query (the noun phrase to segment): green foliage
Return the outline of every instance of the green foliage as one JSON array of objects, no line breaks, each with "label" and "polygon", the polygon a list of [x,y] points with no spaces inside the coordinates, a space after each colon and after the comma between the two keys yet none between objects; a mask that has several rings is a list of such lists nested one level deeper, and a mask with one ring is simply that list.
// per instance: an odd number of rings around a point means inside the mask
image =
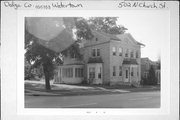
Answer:
[{"label": "green foliage", "polygon": [[82,60],[83,57],[81,53],[80,54],[80,49],[78,48],[80,48],[78,43],[76,42],[69,47],[63,51],[61,52],[64,56],[68,56],[68,55],[76,57],[78,60]]},{"label": "green foliage", "polygon": [[155,71],[153,67],[151,66],[148,73],[148,77],[147,78],[143,77],[141,83],[143,85],[157,85],[157,79],[155,75]]},{"label": "green foliage", "polygon": [[97,31],[100,31],[111,34],[121,34],[126,33],[124,32],[128,29],[123,26],[117,25],[117,23],[116,23],[118,18],[116,17],[91,17],[88,21],[90,28]]},{"label": "green foliage", "polygon": [[31,66],[25,59],[25,70],[24,79],[27,80],[34,78],[33,74],[31,72]]},{"label": "green foliage", "polygon": [[58,53],[55,52],[43,46],[38,43],[39,39],[34,36],[27,31],[25,31],[25,51],[26,49],[25,57],[27,62],[31,63],[31,69],[35,68],[39,68],[37,67],[42,66],[43,68],[44,74],[46,81],[46,89],[50,89],[50,85],[49,82],[50,78],[52,78],[54,74],[54,67],[55,61],[53,60],[58,57]]},{"label": "green foliage", "polygon": [[83,40],[83,39],[88,40],[92,39],[94,37],[88,24],[87,20],[86,20],[83,18],[74,18],[75,21],[76,31],[77,29],[76,34],[78,38],[78,39]]}]

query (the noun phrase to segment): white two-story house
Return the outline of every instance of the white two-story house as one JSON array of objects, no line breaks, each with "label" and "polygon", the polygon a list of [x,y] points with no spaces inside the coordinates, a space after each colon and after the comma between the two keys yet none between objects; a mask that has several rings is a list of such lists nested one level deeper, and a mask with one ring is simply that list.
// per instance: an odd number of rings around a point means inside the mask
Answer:
[{"label": "white two-story house", "polygon": [[84,59],[80,60],[76,59],[76,57],[71,55],[64,58],[64,64],[60,66],[58,66],[56,70],[55,83],[80,84],[82,83],[93,84],[100,84],[115,85],[119,84],[132,85],[139,85],[141,77],[141,65],[140,61],[141,53],[141,46],[142,44],[138,42],[128,33],[117,35],[113,35],[101,32],[93,31],[94,38],[90,40],[86,40],[86,42],[81,49],[81,53]]}]

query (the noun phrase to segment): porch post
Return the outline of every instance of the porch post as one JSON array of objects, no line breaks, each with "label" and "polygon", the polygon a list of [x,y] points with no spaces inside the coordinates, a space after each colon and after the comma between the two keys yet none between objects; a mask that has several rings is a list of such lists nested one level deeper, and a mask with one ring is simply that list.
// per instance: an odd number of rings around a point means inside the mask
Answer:
[{"label": "porch post", "polygon": [[73,65],[73,78],[75,78],[75,67]]}]

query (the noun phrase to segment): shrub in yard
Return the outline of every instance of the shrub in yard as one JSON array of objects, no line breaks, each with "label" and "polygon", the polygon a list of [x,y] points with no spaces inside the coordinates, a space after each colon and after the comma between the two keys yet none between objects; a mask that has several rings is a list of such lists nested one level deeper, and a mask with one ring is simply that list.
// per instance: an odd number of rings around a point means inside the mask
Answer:
[{"label": "shrub in yard", "polygon": [[83,80],[82,83],[83,85],[87,85],[88,84],[87,80]]},{"label": "shrub in yard", "polygon": [[149,70],[148,79],[147,77],[148,81],[147,81],[149,85],[157,85],[157,80],[155,75],[155,71],[153,67],[151,66]]}]

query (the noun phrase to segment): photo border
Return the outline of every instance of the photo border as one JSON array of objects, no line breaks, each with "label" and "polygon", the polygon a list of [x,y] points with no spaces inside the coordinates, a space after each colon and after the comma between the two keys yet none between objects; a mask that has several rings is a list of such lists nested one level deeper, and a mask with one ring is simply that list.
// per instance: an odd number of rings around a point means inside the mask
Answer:
[{"label": "photo border", "polygon": [[[167,4],[170,17],[169,18],[170,24],[169,26],[170,30],[169,41],[163,43],[167,45],[166,49],[163,45],[161,51],[167,51],[166,55],[163,57],[162,52],[162,59],[161,80],[161,86],[162,84],[161,91],[161,104],[167,107],[161,107],[163,111],[157,111],[153,108],[154,112],[147,110],[145,114],[143,109],[138,109],[139,113],[138,114],[133,110],[128,109],[121,111],[117,111],[123,114],[115,114],[114,110],[110,109],[104,110],[106,109],[87,109],[83,112],[77,112],[77,109],[73,109],[71,114],[67,108],[66,111],[57,111],[57,114],[53,113],[56,111],[51,111],[51,114],[47,108],[47,110],[35,109],[24,109],[24,105],[20,103],[24,97],[24,77],[22,83],[20,83],[23,74],[22,71],[24,67],[24,62],[21,61],[24,60],[24,53],[20,50],[25,49],[24,48],[21,42],[24,40],[24,31],[22,30],[24,27],[24,17],[28,16],[29,12],[33,12],[29,16],[46,15],[52,12],[56,12],[58,10],[47,11],[25,10],[12,11],[2,6],[2,20],[1,24],[3,29],[2,34],[2,59],[1,63],[2,67],[2,111],[2,118],[23,120],[28,118],[35,119],[42,119],[49,120],[53,118],[55,120],[62,119],[120,119],[118,118],[125,119],[159,119],[157,118],[164,119],[178,119],[178,115],[179,111],[178,112],[177,105],[179,108],[179,60],[179,19],[178,2],[166,2]],[[95,1],[86,3],[89,4],[95,4]],[[169,78],[169,81],[166,81],[166,85],[162,83]],[[12,56],[15,60],[9,60]],[[16,81],[12,81],[13,78],[18,78],[14,80]],[[9,77],[9,71],[12,74]],[[138,9],[129,9],[132,10],[140,10]],[[11,36],[7,35],[11,32]],[[64,10],[61,10],[57,12],[61,12]],[[12,63],[16,61],[17,64]],[[127,114],[123,113],[125,110]],[[7,11],[9,14],[5,14]],[[50,114],[45,114],[49,112]],[[162,61],[165,59],[165,62]],[[15,39],[15,41],[12,40]],[[162,75],[165,74],[165,76]]]}]

